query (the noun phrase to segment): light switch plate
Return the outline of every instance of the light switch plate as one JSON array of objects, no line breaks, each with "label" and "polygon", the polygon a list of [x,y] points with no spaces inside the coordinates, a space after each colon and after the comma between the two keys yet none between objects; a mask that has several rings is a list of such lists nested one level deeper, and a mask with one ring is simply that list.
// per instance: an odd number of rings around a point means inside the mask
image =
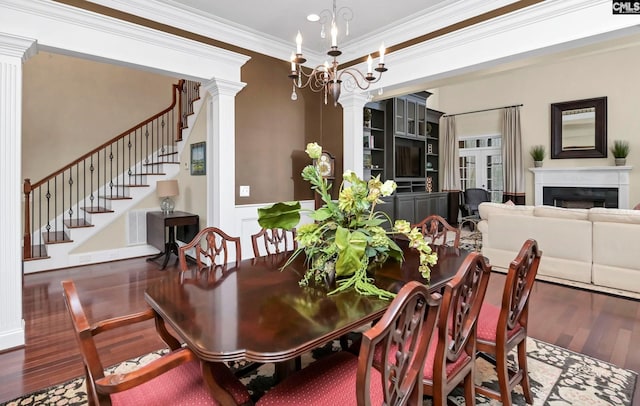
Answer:
[{"label": "light switch plate", "polygon": [[243,185],[239,187],[239,196],[242,197],[249,197],[250,195],[250,186],[246,185]]}]

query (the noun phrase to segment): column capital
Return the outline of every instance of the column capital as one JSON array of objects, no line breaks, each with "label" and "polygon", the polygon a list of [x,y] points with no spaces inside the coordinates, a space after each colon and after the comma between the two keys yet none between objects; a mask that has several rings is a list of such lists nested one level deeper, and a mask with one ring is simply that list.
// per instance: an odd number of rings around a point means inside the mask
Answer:
[{"label": "column capital", "polygon": [[247,84],[243,82],[238,82],[217,78],[215,78],[202,85],[203,89],[209,93],[210,95],[214,97],[223,95],[235,97]]},{"label": "column capital", "polygon": [[369,97],[363,93],[359,93],[351,92],[353,93],[342,94],[338,102],[344,109],[349,108],[360,109],[364,108],[365,104],[369,101]]},{"label": "column capital", "polygon": [[0,55],[18,58],[22,58],[22,63],[37,53],[37,41],[34,39],[15,36],[0,32]]}]

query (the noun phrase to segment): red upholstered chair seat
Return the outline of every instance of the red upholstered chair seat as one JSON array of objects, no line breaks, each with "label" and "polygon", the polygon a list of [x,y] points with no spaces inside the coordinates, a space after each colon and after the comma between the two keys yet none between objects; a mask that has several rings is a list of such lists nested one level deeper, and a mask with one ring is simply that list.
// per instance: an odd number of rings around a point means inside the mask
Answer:
[{"label": "red upholstered chair seat", "polygon": [[[289,377],[267,393],[258,401],[257,406],[297,406],[302,405],[306,406],[351,405],[356,405],[356,372],[359,358],[350,352],[338,352],[313,363],[299,372]],[[373,405],[381,405],[384,400],[379,372],[373,369],[370,383],[370,392]]]},{"label": "red upholstered chair seat", "polygon": [[[434,333],[433,340],[434,342],[430,345],[425,362],[425,367],[423,371],[423,375],[424,379],[429,380],[433,380],[434,365],[435,357],[437,346],[436,342],[437,342],[438,333],[436,328]],[[466,365],[471,357],[466,354],[462,354],[453,362],[447,362],[446,367],[446,374],[448,377],[453,375],[459,371],[462,367]]]},{"label": "red upholstered chair seat", "polygon": [[[128,390],[111,395],[112,405],[116,406],[133,405],[220,405],[210,395],[204,383],[199,361],[195,360],[179,366],[145,383]],[[249,394],[244,386],[225,368],[215,372],[214,376],[219,384],[229,391],[239,405],[250,401]]]},{"label": "red upholstered chair seat", "polygon": [[[477,339],[482,341],[495,342],[496,340],[498,320],[501,309],[498,307],[489,303],[484,303],[479,314],[477,330]],[[510,339],[522,329],[522,327],[518,322],[513,329],[507,331],[507,339]]]}]

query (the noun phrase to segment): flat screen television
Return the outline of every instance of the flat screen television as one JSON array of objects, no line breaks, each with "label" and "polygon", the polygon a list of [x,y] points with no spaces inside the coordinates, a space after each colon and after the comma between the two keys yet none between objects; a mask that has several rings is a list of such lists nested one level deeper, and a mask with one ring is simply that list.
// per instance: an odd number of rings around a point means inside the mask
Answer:
[{"label": "flat screen television", "polygon": [[425,175],[424,160],[425,159],[424,154],[423,146],[409,145],[396,145],[395,156],[395,176],[399,178],[405,177],[406,178],[423,178]]}]

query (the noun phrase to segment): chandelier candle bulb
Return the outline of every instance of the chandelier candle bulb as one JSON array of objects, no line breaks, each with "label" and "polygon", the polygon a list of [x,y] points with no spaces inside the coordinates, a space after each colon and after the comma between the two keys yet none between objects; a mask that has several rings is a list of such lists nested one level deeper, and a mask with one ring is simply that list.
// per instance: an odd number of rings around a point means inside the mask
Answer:
[{"label": "chandelier candle bulb", "polygon": [[331,34],[331,46],[333,47],[337,47],[337,28],[335,24],[336,23],[332,23]]},{"label": "chandelier candle bulb", "polygon": [[367,72],[370,76],[371,75],[373,71],[372,66],[372,59],[370,54],[367,59]]},{"label": "chandelier candle bulb", "polygon": [[384,58],[385,50],[384,43],[382,43],[379,50],[379,64],[384,64]]},{"label": "chandelier candle bulb", "polygon": [[298,31],[296,38],[296,53],[300,55],[302,54],[302,37],[300,31]]}]

